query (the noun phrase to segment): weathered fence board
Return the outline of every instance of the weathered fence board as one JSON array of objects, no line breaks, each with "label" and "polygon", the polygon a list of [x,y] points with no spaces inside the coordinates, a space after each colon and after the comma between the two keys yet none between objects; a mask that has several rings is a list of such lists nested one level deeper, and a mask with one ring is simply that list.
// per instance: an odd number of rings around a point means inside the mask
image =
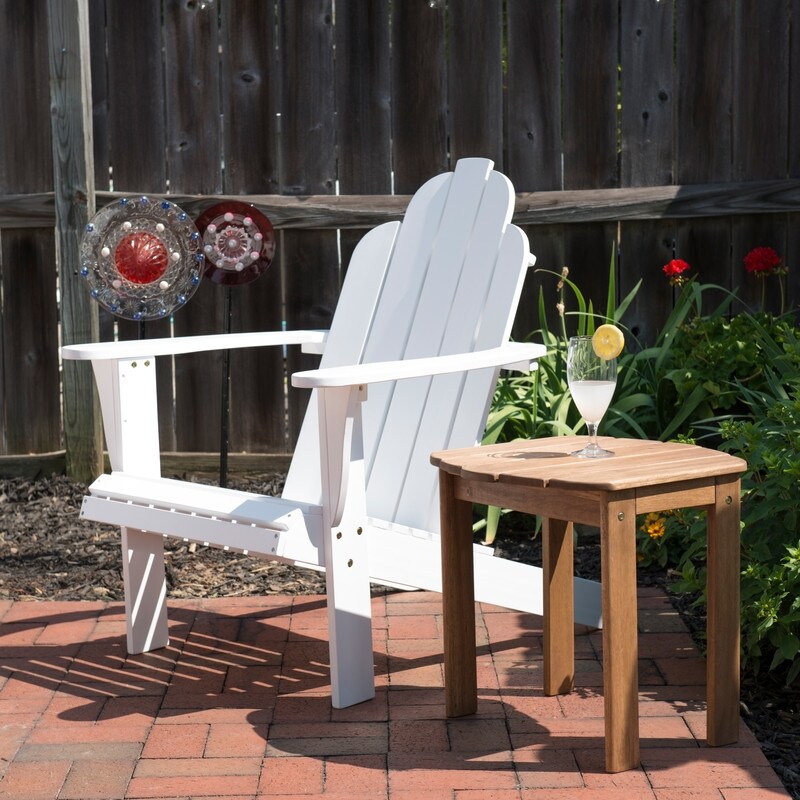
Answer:
[{"label": "weathered fence board", "polygon": [[199,3],[191,4],[183,0],[164,0],[165,113],[166,121],[166,163],[170,192],[192,193],[212,195],[222,192],[220,102],[220,92],[218,60],[212,56],[218,52],[220,37],[216,14],[202,11]]},{"label": "weathered fence board", "polygon": [[485,0],[479,4],[454,3],[449,6],[450,24],[448,77],[448,90],[450,161],[452,167],[459,158],[475,156],[489,157],[499,164],[503,161],[503,79],[502,73],[503,41],[502,20],[503,10],[501,0]]},{"label": "weathered fence board", "polygon": [[[391,194],[391,95],[389,6],[381,0],[337,0],[335,34],[336,57],[335,64],[335,87],[337,108],[352,109],[352,113],[338,113],[336,121],[339,192],[345,195],[360,194]],[[363,231],[342,230],[339,235],[342,272],[346,271],[353,249],[363,235]]]},{"label": "weathered fence board", "polygon": [[[564,223],[575,225],[586,222],[717,217],[736,217],[749,214],[770,214],[793,213],[800,205],[800,178],[790,178],[779,180],[621,188],[617,189],[523,192],[517,193],[514,221],[518,225],[545,226]],[[269,216],[276,228],[284,230],[323,229],[369,229],[384,222],[401,219],[410,198],[405,195],[322,195],[303,197],[255,194],[204,196],[175,194],[169,197],[192,215],[197,215],[210,205],[233,199],[253,204]],[[28,228],[52,225],[55,219],[53,194],[49,191],[29,194],[0,196],[0,227]],[[98,192],[96,201],[101,205],[129,193]]]},{"label": "weathered fence board", "polygon": [[[645,278],[625,320],[643,340],[652,339],[675,299],[660,268],[673,256],[686,259],[702,281],[741,287],[743,300],[757,306],[762,284],[744,273],[742,258],[752,246],[772,245],[788,260],[789,301],[800,301],[800,159],[800,140],[790,135],[800,121],[800,88],[790,73],[800,54],[800,0],[667,0],[631,3],[593,0],[590,15],[585,0],[403,0],[389,4],[380,0],[245,0],[207,5],[183,0],[138,0],[135,10],[114,0],[88,0],[91,50],[93,143],[98,207],[130,194],[167,194],[193,216],[226,199],[241,199],[265,211],[279,230],[278,256],[268,272],[252,284],[228,290],[207,281],[173,320],[146,324],[145,335],[187,335],[222,331],[229,297],[233,330],[326,327],[334,310],[343,269],[364,229],[402,216],[410,195],[426,180],[466,155],[491,156],[519,190],[514,220],[528,231],[539,270],[528,275],[513,334],[520,339],[539,327],[538,290],[543,288],[550,327],[557,325],[556,278],[563,265],[599,311],[604,309],[611,246],[618,246],[617,300]],[[26,322],[8,302],[31,303],[12,264],[35,260],[45,303],[55,296],[53,231],[57,201],[70,203],[51,156],[48,51],[58,54],[47,26],[48,0],[1,0],[0,50],[8,77],[0,89],[0,232],[3,366],[0,374],[3,450],[24,451],[33,450],[32,431],[9,416],[31,389],[17,379],[26,356],[11,350]],[[279,348],[231,355],[231,452],[290,451],[305,402],[303,395],[289,391],[289,430],[285,426],[287,373],[317,361]],[[211,453],[220,446],[222,354],[162,359],[159,369],[162,447]],[[100,338],[140,336],[141,327],[100,312]],[[57,369],[57,339],[36,329],[34,362]],[[58,409],[44,425],[49,450],[59,449]],[[67,335],[86,321],[63,308]],[[767,307],[777,308],[777,282],[768,283]],[[73,219],[72,242],[59,246],[75,251],[79,227]],[[42,404],[59,397],[56,379]]]},{"label": "weathered fence board", "polygon": [[4,452],[11,454],[50,452],[60,447],[60,427],[57,350],[53,345],[58,339],[58,313],[55,290],[55,245],[53,236],[37,231],[8,229],[3,231],[0,250],[0,261],[3,267],[2,343],[3,387],[2,413],[5,421]]},{"label": "weathered fence board", "polygon": [[507,85],[505,130],[506,140],[506,172],[518,192],[557,190],[563,188],[561,146],[561,87],[560,0],[541,0],[533,4],[527,0],[508,0],[506,5],[507,25]]},{"label": "weathered fence board", "polygon": [[[48,0],[48,23],[50,50],[52,141],[56,206],[56,225],[61,319],[67,321],[62,327],[63,344],[94,342],[99,338],[98,310],[80,283],[79,242],[88,220],[95,212],[94,173],[91,130],[91,89],[88,41],[89,37],[88,0]],[[99,405],[93,390],[93,376],[89,364],[65,361],[62,373],[64,433],[67,471],[76,478],[88,482],[103,469],[103,447]]]},{"label": "weathered fence board", "polygon": [[[609,3],[593,6],[591,14],[587,14],[585,5],[579,0],[563,0],[563,51],[573,55],[564,61],[562,85],[563,101],[562,131],[564,158],[564,188],[569,189],[582,188],[589,184],[595,187],[608,188],[619,186],[617,143],[618,22],[616,6]],[[582,227],[567,243],[565,256],[567,264],[580,272],[582,290],[597,303],[607,295],[607,271],[604,267],[615,234],[601,225],[590,224]]]},{"label": "weathered fence board", "polygon": [[[2,358],[0,385],[0,452],[10,454],[54,451],[61,446],[58,373],[55,245],[51,221],[49,227],[18,229],[14,227],[0,230],[0,274],[2,281],[0,313],[0,351]],[[50,131],[48,30],[47,7],[45,3],[15,3],[11,0],[0,1],[0,43],[5,77],[18,76],[18,80],[4,80],[0,85],[0,194],[38,192],[52,189],[53,171]]]},{"label": "weathered fence board", "polygon": [[394,183],[394,191],[399,194],[412,194],[430,177],[448,169],[446,103],[445,19],[444,3],[412,2],[392,3],[392,140]]},{"label": "weathered fence board", "polygon": [[[622,97],[620,123],[620,182],[623,187],[669,185],[673,180],[674,158],[673,126],[675,109],[672,44],[674,32],[674,3],[667,1],[655,4],[633,3],[620,5],[620,93]],[[617,280],[619,297],[625,297],[643,276],[652,287],[661,285],[661,291],[639,290],[624,320],[634,335],[644,341],[652,341],[668,315],[672,304],[672,292],[668,290],[667,280],[658,270],[672,258],[675,238],[675,223],[665,220],[620,224],[619,257]]]},{"label": "weathered fence board", "polygon": [[[320,119],[333,121],[336,108],[333,50],[333,10],[330,0],[310,0],[302,4],[281,0],[280,5],[282,35],[279,44],[281,71],[282,106],[280,147],[282,172],[282,194],[335,194],[336,173],[335,128],[333,124],[320,125]],[[330,324],[338,295],[340,276],[336,234],[332,231],[287,232],[282,233],[281,242],[285,287],[285,318],[288,329],[327,328]],[[292,389],[288,396],[288,432],[290,447],[294,445],[308,400],[308,392]],[[288,374],[318,364],[318,358],[300,353],[297,348],[289,348],[286,363]]]},{"label": "weathered fence board", "polygon": [[[676,129],[676,183],[683,184],[731,181],[732,141],[731,111],[733,96],[733,45],[734,25],[733,4],[728,0],[708,0],[699,4],[688,0],[678,0],[676,47],[677,95],[678,107]],[[731,288],[730,241],[730,222],[724,218],[678,224],[676,238],[676,255],[692,264],[694,274],[707,283],[714,283]]]},{"label": "weathered fence board", "polygon": [[[224,157],[224,182],[226,193],[240,194],[256,191],[280,192],[278,120],[280,84],[275,22],[275,3],[257,0],[240,6],[229,4],[221,7],[223,36],[222,77]],[[238,351],[230,353],[231,398],[230,445],[231,451],[264,452],[284,452],[286,448],[284,413],[285,396],[283,354],[279,348],[263,348],[255,351]],[[231,296],[232,327],[234,331],[279,330],[283,319],[281,304],[283,289],[280,244],[278,254],[268,271],[253,283],[227,289],[208,283],[203,290],[214,294],[218,303],[222,303],[228,290]],[[220,390],[223,373],[223,360],[213,368],[206,391],[215,393],[212,404],[215,408],[211,430],[218,439],[221,404]],[[215,322],[220,330],[227,324],[221,314]]]}]

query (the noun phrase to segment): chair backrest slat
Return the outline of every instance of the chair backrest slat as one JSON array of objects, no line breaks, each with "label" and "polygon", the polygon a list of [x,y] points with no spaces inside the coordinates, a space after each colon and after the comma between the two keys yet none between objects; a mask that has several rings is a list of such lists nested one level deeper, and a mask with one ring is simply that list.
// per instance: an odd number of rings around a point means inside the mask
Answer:
[{"label": "chair backrest slat", "polygon": [[[459,160],[454,173],[440,175],[425,184],[412,199],[396,239],[373,231],[354,252],[321,366],[434,356],[494,347],[507,341],[527,263],[527,237],[510,223],[514,203],[513,186],[484,159]],[[427,463],[431,451],[473,444],[480,438],[497,373],[496,369],[477,373],[441,376],[373,385],[363,409],[368,512],[371,516],[429,530],[438,530],[436,471]],[[309,502],[310,470],[317,470],[316,410],[313,400],[305,421],[284,495]],[[377,274],[386,266],[380,282]]]}]

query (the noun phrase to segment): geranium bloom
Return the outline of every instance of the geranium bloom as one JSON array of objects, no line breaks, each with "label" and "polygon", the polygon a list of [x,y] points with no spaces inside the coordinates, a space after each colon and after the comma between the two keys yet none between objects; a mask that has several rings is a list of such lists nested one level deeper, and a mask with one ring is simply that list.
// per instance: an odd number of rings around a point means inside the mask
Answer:
[{"label": "geranium bloom", "polygon": [[670,284],[674,286],[679,286],[683,284],[686,279],[683,273],[690,269],[690,265],[685,261],[681,259],[673,259],[663,267],[664,274],[668,276],[670,280]]},{"label": "geranium bloom", "polygon": [[749,252],[744,258],[744,265],[747,272],[756,274],[758,276],[764,276],[772,274],[781,274],[783,263],[781,258],[773,248],[769,247],[756,247]]}]

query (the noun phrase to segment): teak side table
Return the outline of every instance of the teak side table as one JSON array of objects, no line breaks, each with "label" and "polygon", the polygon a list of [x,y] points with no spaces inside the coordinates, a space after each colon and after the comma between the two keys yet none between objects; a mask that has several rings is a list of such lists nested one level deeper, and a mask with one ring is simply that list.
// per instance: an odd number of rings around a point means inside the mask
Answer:
[{"label": "teak side table", "polygon": [[440,471],[446,711],[450,717],[474,713],[477,708],[476,648],[472,548],[472,503],[482,503],[543,516],[544,694],[553,695],[571,692],[574,678],[572,522],[599,526],[601,543],[602,616],[606,771],[618,772],[639,766],[636,574],[636,514],[687,507],[707,507],[708,536],[707,743],[716,746],[737,742],[739,722],[739,556],[740,476],[747,464],[740,458],[694,445],[601,437],[600,445],[615,452],[614,457],[591,460],[568,455],[585,443],[586,437],[558,437],[433,453],[430,460]]}]

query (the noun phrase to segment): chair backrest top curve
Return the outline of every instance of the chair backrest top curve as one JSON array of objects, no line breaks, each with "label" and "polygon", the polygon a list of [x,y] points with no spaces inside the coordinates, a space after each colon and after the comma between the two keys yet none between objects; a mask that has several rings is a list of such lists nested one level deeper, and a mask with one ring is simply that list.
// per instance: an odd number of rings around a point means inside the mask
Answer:
[{"label": "chair backrest top curve", "polygon": [[[328,366],[434,356],[495,347],[508,340],[528,261],[528,237],[510,222],[514,206],[513,185],[484,158],[461,159],[453,172],[439,175],[426,182],[411,199],[402,223],[387,223],[369,232],[353,252],[320,366]],[[368,515],[430,531],[438,531],[437,473],[428,461],[431,451],[475,444],[481,437],[495,383],[496,370],[373,385],[363,409]],[[297,500],[319,502],[319,479],[316,407],[312,397],[283,494]]]}]

